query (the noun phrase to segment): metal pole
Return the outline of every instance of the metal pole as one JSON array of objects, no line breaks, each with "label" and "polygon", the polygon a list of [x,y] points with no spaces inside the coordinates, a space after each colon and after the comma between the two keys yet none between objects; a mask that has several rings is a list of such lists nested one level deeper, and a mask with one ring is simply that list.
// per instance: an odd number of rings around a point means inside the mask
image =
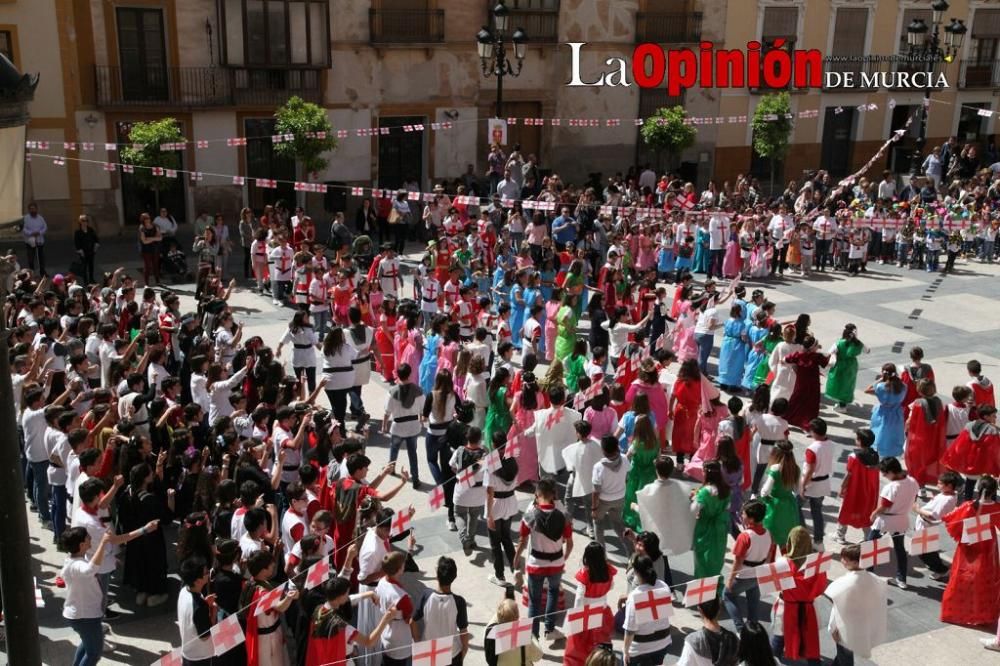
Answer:
[{"label": "metal pole", "polygon": [[503,79],[505,74],[506,58],[502,35],[500,35],[496,43],[495,51],[496,61],[495,65],[496,69],[497,85],[496,117],[503,118],[502,109]]},{"label": "metal pole", "polygon": [[[32,666],[41,665],[40,648],[30,551],[31,545],[28,528],[22,470],[20,463],[19,441],[13,399],[0,399],[0,443],[0,460],[0,519],[4,527],[0,531],[0,583],[5,623],[7,627],[6,638],[7,655],[10,664]],[[8,341],[10,332],[6,330],[4,318],[0,316],[0,395],[13,396]],[[13,267],[12,262],[0,262],[0,295],[6,296],[6,284]]]}]

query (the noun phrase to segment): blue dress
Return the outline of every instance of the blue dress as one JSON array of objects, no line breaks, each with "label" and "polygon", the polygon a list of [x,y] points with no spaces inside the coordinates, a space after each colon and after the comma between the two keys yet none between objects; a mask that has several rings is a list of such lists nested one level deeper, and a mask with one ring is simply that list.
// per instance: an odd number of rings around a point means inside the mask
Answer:
[{"label": "blue dress", "polygon": [[720,349],[718,382],[726,386],[738,386],[742,381],[746,362],[747,352],[746,345],[742,338],[746,333],[746,326],[742,320],[730,318],[725,324],[722,343]]},{"label": "blue dress", "polygon": [[441,335],[433,334],[429,334],[424,339],[424,353],[419,368],[419,384],[424,394],[429,396],[433,388],[434,382],[436,377],[438,364],[438,352],[442,339]]},{"label": "blue dress", "polygon": [[546,286],[546,282],[550,285],[553,284],[556,276],[556,271],[552,270],[541,270],[540,275],[541,291],[545,302],[549,302],[553,288],[550,286]]},{"label": "blue dress", "polygon": [[695,237],[695,244],[694,265],[693,272],[702,273],[707,273],[709,266],[709,251],[707,246],[710,239],[708,231],[698,227]]},{"label": "blue dress", "polygon": [[530,315],[531,308],[541,297],[541,292],[540,288],[524,287],[523,297],[525,302],[524,314],[523,321],[527,321]]},{"label": "blue dress", "polygon": [[518,303],[518,296],[523,300],[525,289],[522,285],[516,283],[511,287],[510,294],[511,313],[510,324],[513,345],[519,349],[521,345],[521,331],[525,318],[525,303]]},{"label": "blue dress", "polygon": [[759,365],[766,360],[767,354],[763,347],[758,351],[755,347],[758,343],[762,344],[764,339],[768,333],[768,329],[755,326],[751,326],[748,332],[750,349],[747,358],[742,380],[742,386],[748,390],[752,390],[756,388],[757,384],[755,377]]},{"label": "blue dress", "polygon": [[880,457],[898,457],[903,454],[904,446],[904,427],[902,403],[906,395],[905,388],[898,393],[892,393],[886,383],[880,382],[875,385],[874,390],[878,403],[873,409],[870,426],[875,436],[875,442],[874,446]]},{"label": "blue dress", "polygon": [[674,253],[672,248],[663,248],[661,247],[658,252],[657,265],[657,270],[660,274],[672,272],[674,269],[674,261],[675,263]]},{"label": "blue dress", "polygon": [[[623,429],[622,435],[619,438],[619,443],[622,454],[627,453],[629,447],[629,443],[632,438],[634,431],[637,417],[634,411],[630,410],[624,413],[619,423],[619,427]],[[651,411],[648,416],[654,431],[656,427],[655,416]]]}]

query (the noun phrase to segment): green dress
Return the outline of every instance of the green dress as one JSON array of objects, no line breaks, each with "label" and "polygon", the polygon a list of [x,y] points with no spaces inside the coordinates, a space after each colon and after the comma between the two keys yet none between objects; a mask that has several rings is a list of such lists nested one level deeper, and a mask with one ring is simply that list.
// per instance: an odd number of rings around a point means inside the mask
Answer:
[{"label": "green dress", "polygon": [[856,340],[848,340],[841,338],[836,345],[836,363],[828,374],[825,393],[831,399],[839,403],[847,404],[853,402],[859,364],[858,357],[863,351],[864,346]]},{"label": "green dress", "polygon": [[708,486],[703,486],[696,492],[695,501],[702,506],[694,527],[693,547],[695,563],[694,574],[695,579],[720,575],[722,571],[725,559],[730,513],[731,497],[721,498]]},{"label": "green dress", "polygon": [[659,448],[655,445],[648,448],[638,445],[633,447],[633,454],[630,461],[631,466],[626,478],[626,487],[623,518],[625,525],[637,531],[641,529],[641,525],[638,513],[630,507],[636,500],[638,491],[657,479],[654,464],[659,454]]},{"label": "green dress", "polygon": [[573,311],[578,319],[582,315],[584,300],[583,292],[585,288],[583,275],[575,275],[571,273],[567,273],[563,286],[567,294],[573,294],[577,295],[576,305]]},{"label": "green dress", "polygon": [[507,433],[512,425],[512,417],[506,401],[507,387],[500,387],[491,399],[488,406],[484,424],[482,445],[488,450],[492,450],[492,436],[494,432],[500,432]]},{"label": "green dress", "polygon": [[758,366],[754,377],[755,385],[758,386],[765,383],[770,372],[769,364],[768,362],[772,352],[782,339],[772,339],[769,337],[764,339],[764,355],[763,359]]},{"label": "green dress", "polygon": [[564,379],[567,390],[571,393],[576,393],[579,389],[579,380],[584,374],[585,356],[570,355],[564,362]]},{"label": "green dress", "polygon": [[557,337],[555,347],[555,355],[562,363],[566,363],[566,358],[572,353],[576,338],[576,327],[577,323],[575,314],[572,308],[565,304],[561,306],[556,315],[557,331]]},{"label": "green dress", "polygon": [[800,525],[798,504],[795,495],[792,490],[784,487],[781,482],[779,471],[775,469],[769,469],[767,473],[773,481],[770,494],[761,498],[766,507],[766,514],[762,525],[770,532],[774,544],[784,546],[787,542],[789,532],[795,527]]}]

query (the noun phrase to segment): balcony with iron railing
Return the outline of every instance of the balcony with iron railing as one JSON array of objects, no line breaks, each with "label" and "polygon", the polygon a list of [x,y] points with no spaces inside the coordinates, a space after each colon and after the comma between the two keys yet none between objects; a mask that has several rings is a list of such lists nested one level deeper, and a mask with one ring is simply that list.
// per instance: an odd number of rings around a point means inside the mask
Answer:
[{"label": "balcony with iron railing", "polygon": [[443,9],[369,9],[370,43],[378,45],[427,44],[436,44],[444,41],[445,14]]},{"label": "balcony with iron railing", "polygon": [[660,44],[700,42],[701,38],[702,24],[702,13],[698,12],[688,13],[636,13],[636,43],[650,42]]},{"label": "balcony with iron railing", "polygon": [[312,69],[221,68],[207,67],[124,67],[96,65],[95,70],[96,99],[98,107],[138,109],[245,106],[275,106],[281,104],[294,95],[317,104],[322,101],[322,70]]},{"label": "balcony with iron railing", "polygon": [[1000,88],[1000,60],[987,61],[973,60],[962,60],[959,81],[959,88]]},{"label": "balcony with iron railing", "polygon": [[[506,5],[509,12],[511,31],[519,27],[528,35],[529,43],[538,44],[552,44],[558,42],[558,23],[560,8],[560,2],[534,2],[530,0],[507,0]],[[492,24],[492,8],[497,4],[497,0],[486,0],[486,10]]]}]

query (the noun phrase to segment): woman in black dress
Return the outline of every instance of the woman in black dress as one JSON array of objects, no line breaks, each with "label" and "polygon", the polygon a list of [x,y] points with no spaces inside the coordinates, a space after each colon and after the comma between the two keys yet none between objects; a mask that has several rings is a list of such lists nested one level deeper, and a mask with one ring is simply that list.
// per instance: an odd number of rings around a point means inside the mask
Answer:
[{"label": "woman in black dress", "polygon": [[78,219],[78,228],[75,232],[74,237],[75,250],[79,256],[84,269],[82,277],[86,284],[95,284],[95,255],[99,245],[99,241],[96,231],[90,223],[89,216],[85,214],[81,214]]},{"label": "woman in black dress", "polygon": [[169,506],[172,502],[172,491],[167,491],[166,498],[156,492],[160,486],[150,466],[144,462],[132,467],[129,476],[129,486],[118,498],[118,532],[124,534],[137,530],[152,521],[159,520],[157,528],[127,543],[125,548],[124,583],[136,590],[136,605],[158,606],[168,600],[166,540],[164,534],[164,526],[172,520],[172,513]]}]

